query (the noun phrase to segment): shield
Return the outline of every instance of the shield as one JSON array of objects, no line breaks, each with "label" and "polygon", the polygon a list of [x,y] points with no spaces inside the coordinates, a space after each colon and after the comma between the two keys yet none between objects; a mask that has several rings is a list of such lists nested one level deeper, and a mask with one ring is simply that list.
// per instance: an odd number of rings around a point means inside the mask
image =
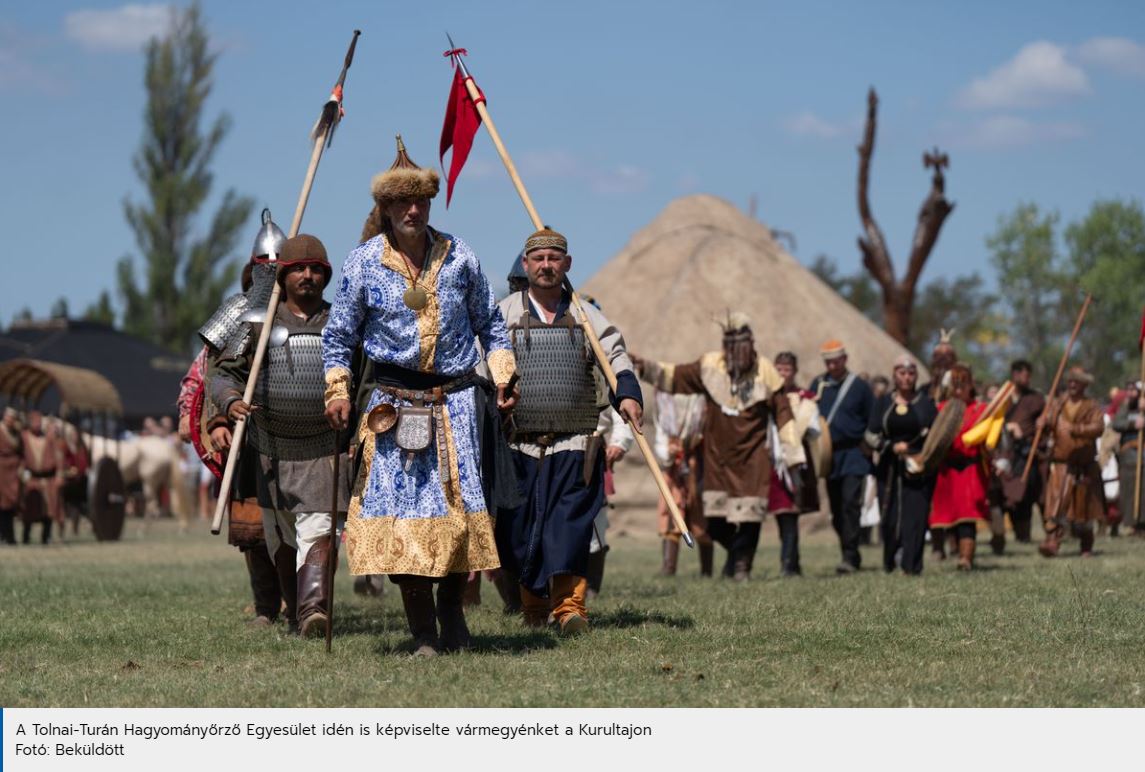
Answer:
[{"label": "shield", "polygon": [[94,533],[99,541],[118,541],[123,531],[126,508],[126,490],[123,477],[118,465],[112,458],[104,457],[97,463],[90,474],[89,503],[89,516],[92,522]]},{"label": "shield", "polygon": [[922,450],[919,454],[906,457],[905,464],[908,474],[915,476],[928,476],[936,473],[939,466],[953,445],[961,429],[967,405],[959,399],[952,399],[947,401],[927,433]]}]

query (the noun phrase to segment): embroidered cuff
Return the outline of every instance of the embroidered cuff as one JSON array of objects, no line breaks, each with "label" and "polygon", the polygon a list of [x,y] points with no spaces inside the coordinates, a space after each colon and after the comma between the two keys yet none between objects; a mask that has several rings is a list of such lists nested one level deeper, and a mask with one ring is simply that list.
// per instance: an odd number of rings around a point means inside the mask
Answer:
[{"label": "embroidered cuff", "polygon": [[514,355],[510,349],[499,349],[488,352],[487,363],[493,380],[496,385],[503,385],[507,384],[516,370]]},{"label": "embroidered cuff", "polygon": [[350,389],[351,373],[346,367],[335,367],[325,372],[326,388],[324,398],[327,407],[335,400],[350,400]]}]

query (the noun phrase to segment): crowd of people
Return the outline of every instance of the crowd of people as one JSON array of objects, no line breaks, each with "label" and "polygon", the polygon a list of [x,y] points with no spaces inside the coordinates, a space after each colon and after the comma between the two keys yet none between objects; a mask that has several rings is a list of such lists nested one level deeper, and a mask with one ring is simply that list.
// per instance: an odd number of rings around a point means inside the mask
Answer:
[{"label": "crowd of people", "polygon": [[[690,363],[660,362],[634,354],[598,306],[578,301],[566,279],[573,262],[565,235],[546,227],[528,237],[509,277],[510,293],[499,302],[469,245],[429,226],[430,205],[440,185],[435,171],[414,165],[399,137],[397,159],[371,183],[374,206],[337,282],[321,240],[306,233],[287,239],[266,215],[244,275],[244,293],[227,300],[200,332],[205,345],[183,383],[180,433],[193,440],[206,467],[221,478],[228,453],[240,453],[229,501],[228,535],[246,557],[258,626],[283,618],[289,629],[310,637],[330,628],[330,586],[342,543],[358,590],[379,593],[385,576],[399,587],[415,654],[430,656],[471,646],[464,607],[479,600],[481,576],[492,579],[506,607],[526,624],[576,636],[590,627],[587,600],[602,587],[611,470],[643,430],[642,379],[655,390],[653,452],[706,576],[715,575],[715,546],[724,548],[723,577],[749,580],[766,518],[777,522],[782,576],[801,576],[799,516],[820,510],[822,490],[840,546],[839,575],[861,569],[861,545],[877,522],[884,571],[921,574],[928,540],[933,560],[955,555],[959,569],[974,569],[979,528],[990,529],[994,551],[1004,551],[1007,518],[1018,541],[1031,541],[1035,504],[1043,516],[1042,555],[1057,556],[1068,533],[1077,536],[1083,555],[1092,555],[1095,524],[1123,521],[1132,531],[1140,519],[1125,496],[1110,504],[1099,466],[1099,443],[1128,473],[1142,422],[1142,394],[1135,384],[1103,411],[1086,393],[1092,378],[1077,366],[1067,372],[1065,392],[1046,398],[1032,387],[1032,366],[1016,361],[1008,382],[983,390],[944,332],[929,364],[931,381],[920,385],[917,362],[906,355],[890,364],[891,378],[852,373],[843,341],[829,340],[820,347],[823,370],[802,389],[797,356],[787,350],[770,359],[757,352],[749,314],[729,311],[722,320],[722,346]],[[263,310],[276,280],[282,294],[251,401],[243,395],[256,363],[258,328],[240,322],[251,309]],[[683,533],[661,499],[662,574],[676,574]],[[248,424],[242,448],[231,448],[239,423]],[[606,383],[599,360],[607,362],[616,379]]]}]

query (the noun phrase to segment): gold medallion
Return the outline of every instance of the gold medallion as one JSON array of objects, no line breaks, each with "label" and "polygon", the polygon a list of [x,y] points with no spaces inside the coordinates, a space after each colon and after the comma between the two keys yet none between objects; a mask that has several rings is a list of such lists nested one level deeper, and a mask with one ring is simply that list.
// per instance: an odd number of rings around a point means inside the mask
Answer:
[{"label": "gold medallion", "polygon": [[897,404],[895,410],[896,413],[901,416],[906,415],[908,411],[907,405],[903,404]]},{"label": "gold medallion", "polygon": [[420,288],[416,287],[411,287],[404,292],[403,297],[403,302],[409,308],[415,311],[419,311],[425,308],[428,302],[428,297],[426,292]]}]

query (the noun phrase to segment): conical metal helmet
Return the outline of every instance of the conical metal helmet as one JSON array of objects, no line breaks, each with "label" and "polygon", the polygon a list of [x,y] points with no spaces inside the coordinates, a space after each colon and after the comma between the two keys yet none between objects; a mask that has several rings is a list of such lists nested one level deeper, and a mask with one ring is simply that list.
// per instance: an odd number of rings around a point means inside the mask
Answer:
[{"label": "conical metal helmet", "polygon": [[519,292],[528,287],[528,276],[523,266],[522,262],[524,255],[523,250],[514,260],[510,271],[507,278],[509,288],[511,292]]},{"label": "conical metal helmet", "polygon": [[269,208],[263,208],[261,215],[261,227],[257,235],[252,248],[252,258],[273,255],[277,259],[286,240],[286,236],[280,228],[273,222]]}]

